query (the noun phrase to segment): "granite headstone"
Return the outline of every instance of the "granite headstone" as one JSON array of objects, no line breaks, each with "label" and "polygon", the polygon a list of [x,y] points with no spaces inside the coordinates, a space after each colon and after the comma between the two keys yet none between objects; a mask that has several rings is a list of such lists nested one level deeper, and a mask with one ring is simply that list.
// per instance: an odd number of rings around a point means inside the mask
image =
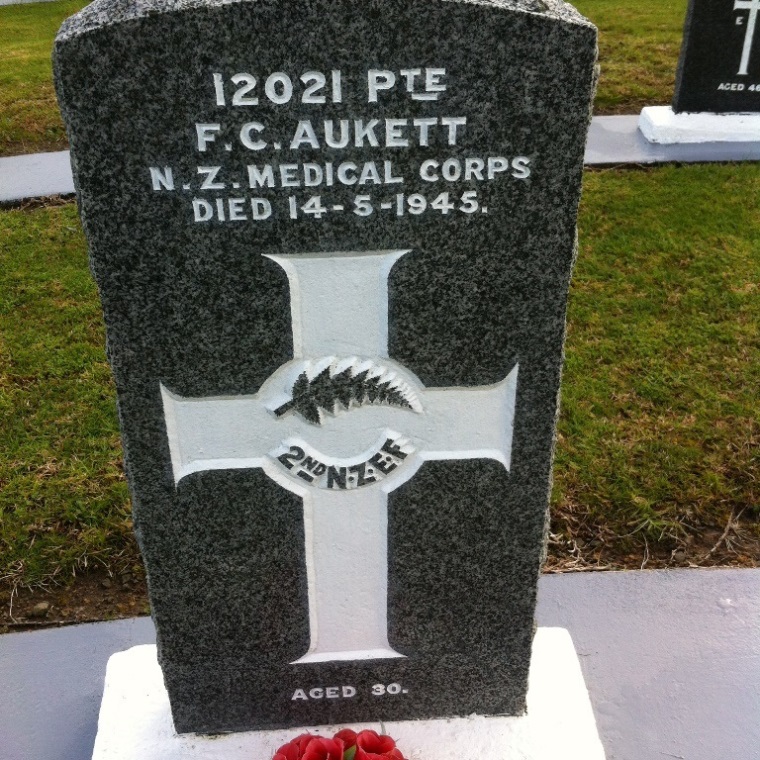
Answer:
[{"label": "granite headstone", "polygon": [[56,87],[69,137],[79,206],[104,310],[137,534],[145,562],[161,663],[178,732],[202,732],[460,715],[519,715],[524,709],[538,571],[542,561],[570,273],[574,258],[584,147],[595,80],[596,29],[560,0],[301,0],[98,0],[64,23],[54,45]]},{"label": "granite headstone", "polygon": [[758,17],[760,10],[760,0],[690,0],[688,8],[672,106],[674,112],[743,113],[760,112],[760,25]]}]

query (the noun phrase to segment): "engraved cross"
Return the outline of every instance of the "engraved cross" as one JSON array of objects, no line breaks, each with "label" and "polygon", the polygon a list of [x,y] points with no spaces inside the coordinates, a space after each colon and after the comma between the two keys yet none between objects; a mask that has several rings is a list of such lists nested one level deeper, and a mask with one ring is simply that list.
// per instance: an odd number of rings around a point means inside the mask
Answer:
[{"label": "engraved cross", "polygon": [[[192,473],[211,469],[262,468],[272,479],[303,499],[311,644],[309,650],[296,663],[402,657],[389,646],[387,631],[387,495],[412,477],[425,460],[492,458],[509,470],[518,369],[516,364],[502,382],[487,387],[426,388],[411,372],[388,357],[388,276],[394,264],[407,250],[267,256],[284,269],[289,279],[294,356],[265,382],[256,394],[227,397],[183,398],[160,385],[175,483]],[[309,403],[309,412],[299,413],[299,392]],[[361,549],[362,563],[346,561]]]}]

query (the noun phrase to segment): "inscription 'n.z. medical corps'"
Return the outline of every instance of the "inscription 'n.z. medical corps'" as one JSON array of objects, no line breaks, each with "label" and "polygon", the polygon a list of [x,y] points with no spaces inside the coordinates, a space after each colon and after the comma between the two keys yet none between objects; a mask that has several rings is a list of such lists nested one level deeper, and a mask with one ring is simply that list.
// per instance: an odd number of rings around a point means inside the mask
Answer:
[{"label": "inscription 'n.z. medical corps'", "polygon": [[[388,276],[395,262],[409,250],[375,251],[266,256],[285,270],[290,288],[294,359],[276,370],[255,395],[184,399],[160,385],[175,484],[191,473],[213,469],[262,468],[274,481],[303,498],[311,648],[295,663],[404,657],[389,646],[387,630],[387,495],[411,478],[426,460],[492,458],[510,468],[518,365],[500,382],[490,386],[459,388],[425,388],[414,374],[388,357]],[[362,565],[346,567],[345,558],[362,545]]]}]

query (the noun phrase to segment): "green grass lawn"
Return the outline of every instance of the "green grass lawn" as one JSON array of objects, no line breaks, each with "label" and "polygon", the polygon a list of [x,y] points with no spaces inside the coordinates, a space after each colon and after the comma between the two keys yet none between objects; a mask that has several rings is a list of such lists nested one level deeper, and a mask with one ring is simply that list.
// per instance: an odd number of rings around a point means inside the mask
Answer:
[{"label": "green grass lawn", "polygon": [[[644,105],[668,104],[671,98],[687,0],[576,0],[577,8],[599,26],[601,76],[596,103],[596,113],[638,113]],[[54,95],[50,57],[54,36],[62,20],[88,3],[81,0],[59,0],[55,2],[0,7],[0,156],[62,149],[66,148],[66,139]]]},{"label": "green grass lawn", "polygon": [[716,166],[663,167],[644,171],[587,172],[580,220],[580,254],[571,292],[568,343],[553,500],[558,547],[567,549],[578,536],[588,546],[587,561],[604,563],[610,555],[646,557],[648,549],[659,555],[679,549],[692,561],[702,565],[732,516],[742,515],[746,552],[736,545],[733,559],[760,560],[760,458],[760,190],[760,167],[754,164]]},{"label": "green grass lawn", "polygon": [[0,156],[64,149],[66,145],[65,133],[56,102],[52,79],[51,55],[53,39],[63,20],[86,5],[83,0],[59,0],[55,2],[34,3],[0,7]]},{"label": "green grass lawn", "polygon": [[121,467],[120,444],[110,372],[104,357],[104,332],[96,289],[88,270],[83,235],[73,202],[58,207],[0,212],[0,578],[20,579],[34,583],[65,575],[96,561],[113,568],[136,559],[131,527],[128,493]]},{"label": "green grass lawn", "polygon": [[580,12],[596,24],[599,30],[599,60],[601,71],[594,112],[600,114],[638,114],[645,105],[668,105],[672,99],[675,79],[675,74],[681,43],[687,0],[575,0],[574,4]]},{"label": "green grass lawn", "polygon": [[[581,565],[637,566],[649,552],[652,566],[672,563],[672,552],[681,551],[679,563],[711,564],[707,553],[734,514],[745,546],[734,544],[729,560],[749,565],[759,558],[760,402],[757,392],[760,370],[760,168],[744,165],[665,167],[643,171],[587,172],[580,223],[580,251],[570,301],[570,323],[554,493],[550,567],[574,557]],[[88,272],[84,241],[74,204],[0,211],[0,578],[31,584],[68,576],[83,565],[99,563],[118,572],[139,562],[132,536],[127,488],[122,475],[114,393],[103,351],[103,330],[95,287]]]}]

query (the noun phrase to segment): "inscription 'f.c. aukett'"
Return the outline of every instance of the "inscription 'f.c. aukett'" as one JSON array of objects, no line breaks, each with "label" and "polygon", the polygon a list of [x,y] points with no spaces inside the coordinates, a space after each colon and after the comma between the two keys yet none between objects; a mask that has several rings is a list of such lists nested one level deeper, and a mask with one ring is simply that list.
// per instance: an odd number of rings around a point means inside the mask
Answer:
[{"label": "inscription 'f.c. aukett'", "polygon": [[[279,484],[303,498],[306,526],[306,562],[308,579],[311,646],[296,663],[404,657],[389,646],[387,631],[387,495],[412,477],[425,460],[492,458],[509,470],[518,369],[516,364],[503,381],[491,386],[459,388],[427,388],[410,372],[387,356],[387,280],[392,267],[408,250],[377,251],[266,256],[286,271],[290,287],[294,359],[278,369],[255,395],[229,398],[181,398],[161,385],[161,389],[175,483],[191,473],[205,470],[260,467]],[[355,536],[369,537],[361,565],[345,566]]]}]

